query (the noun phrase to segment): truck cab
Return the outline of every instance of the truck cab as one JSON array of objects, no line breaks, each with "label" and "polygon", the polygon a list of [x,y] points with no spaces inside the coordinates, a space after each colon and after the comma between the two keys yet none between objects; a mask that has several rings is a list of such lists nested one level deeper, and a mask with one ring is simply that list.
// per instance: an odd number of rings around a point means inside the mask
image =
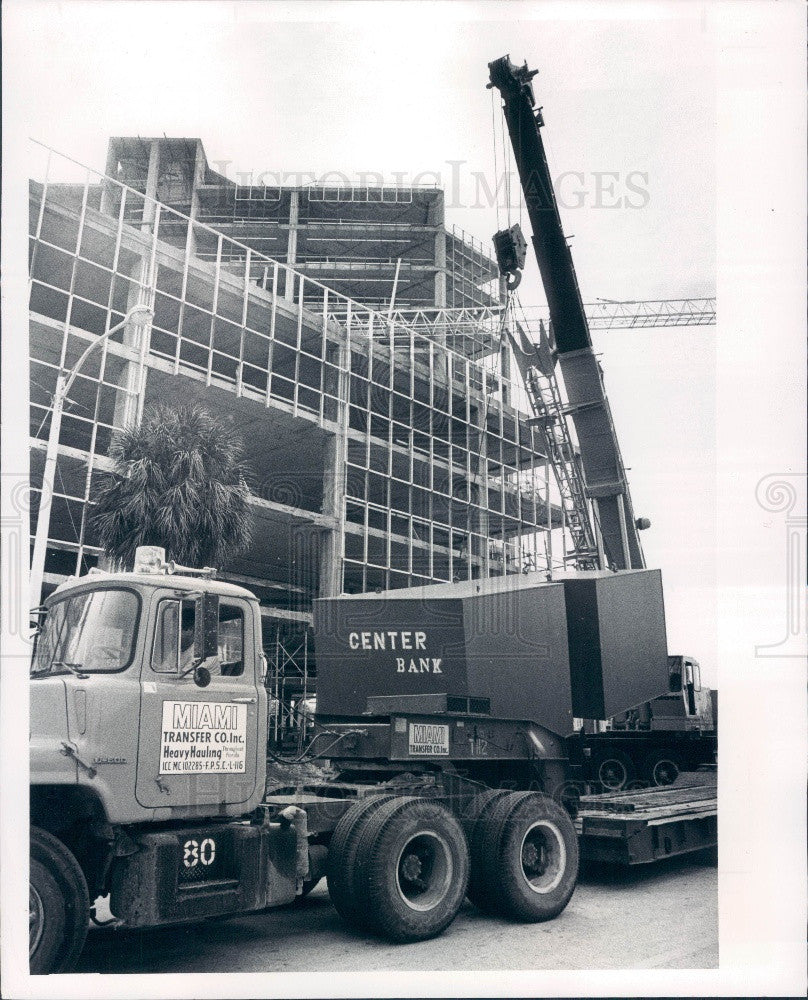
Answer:
[{"label": "truck cab", "polygon": [[76,790],[93,800],[110,824],[247,813],[262,799],[265,767],[266,700],[260,639],[260,614],[255,597],[244,589],[222,582],[141,570],[133,573],[95,573],[63,583],[46,602],[47,613],[31,667],[31,774],[34,815]]},{"label": "truck cab", "polygon": [[673,655],[668,657],[669,673],[669,692],[653,700],[650,704],[650,729],[655,730],[713,730],[715,726],[710,688],[702,687],[699,662],[691,657],[682,655]]},{"label": "truck cab", "polygon": [[297,808],[279,822],[263,808],[266,773],[267,700],[258,601],[249,591],[212,578],[212,571],[176,570],[160,550],[138,550],[134,572],[92,572],[61,584],[45,603],[46,614],[31,664],[29,955],[31,972],[67,971],[83,947],[94,898],[109,895],[111,912],[129,926],[151,926],[291,902],[308,871],[305,822]]}]

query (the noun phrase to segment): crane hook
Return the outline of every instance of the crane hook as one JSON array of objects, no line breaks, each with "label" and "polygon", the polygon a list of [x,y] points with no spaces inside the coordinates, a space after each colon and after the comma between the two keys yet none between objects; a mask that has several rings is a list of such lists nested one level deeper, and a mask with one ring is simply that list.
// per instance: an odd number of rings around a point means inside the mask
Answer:
[{"label": "crane hook", "polygon": [[521,270],[508,273],[506,287],[509,292],[515,290],[520,285],[522,278],[522,274]]}]

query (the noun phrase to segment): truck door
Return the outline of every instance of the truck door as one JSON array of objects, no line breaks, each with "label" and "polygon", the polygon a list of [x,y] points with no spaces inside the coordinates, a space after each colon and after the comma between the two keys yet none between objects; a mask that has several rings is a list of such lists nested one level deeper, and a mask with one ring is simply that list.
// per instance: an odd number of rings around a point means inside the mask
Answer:
[{"label": "truck door", "polygon": [[696,715],[697,708],[696,703],[696,672],[698,665],[694,665],[694,661],[684,659],[684,664],[683,687],[685,698],[686,709],[688,716],[692,717]]},{"label": "truck door", "polygon": [[201,688],[194,680],[193,638],[195,623],[195,602],[168,591],[156,594],[151,613],[151,642],[147,648],[141,672],[141,693],[136,798],[142,806],[180,808],[236,805],[248,801],[255,789],[257,776],[259,709],[253,611],[249,601],[230,597],[219,598],[218,652],[202,663],[210,673],[210,684]]},{"label": "truck door", "polygon": [[698,662],[693,660],[693,681],[695,705],[695,717],[700,729],[707,730],[714,728],[711,691],[707,688],[702,686],[700,672],[700,666]]}]

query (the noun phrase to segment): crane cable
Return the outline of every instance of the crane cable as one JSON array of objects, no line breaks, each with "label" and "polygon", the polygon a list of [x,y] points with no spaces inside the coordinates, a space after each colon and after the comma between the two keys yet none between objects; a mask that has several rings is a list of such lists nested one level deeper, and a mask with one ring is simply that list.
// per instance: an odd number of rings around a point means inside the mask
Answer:
[{"label": "crane cable", "polygon": [[505,120],[504,111],[501,107],[500,119],[502,148],[503,152],[503,163],[505,183],[507,218],[508,229],[511,225],[511,201],[510,178],[510,167],[509,144],[506,143],[505,134]]},{"label": "crane cable", "polygon": [[500,227],[499,207],[498,180],[497,147],[496,117],[494,90],[492,87],[491,92],[492,133],[494,172],[493,178],[494,186],[494,203],[496,214],[496,221],[497,231]]}]

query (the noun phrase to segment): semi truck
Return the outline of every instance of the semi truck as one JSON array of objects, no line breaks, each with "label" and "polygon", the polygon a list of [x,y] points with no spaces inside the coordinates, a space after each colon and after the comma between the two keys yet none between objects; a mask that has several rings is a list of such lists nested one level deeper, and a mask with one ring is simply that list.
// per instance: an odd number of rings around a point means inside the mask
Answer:
[{"label": "semi truck", "polygon": [[[314,619],[318,675],[316,724],[306,755],[329,760],[334,777],[267,794],[267,696],[258,599],[248,590],[166,562],[158,550],[138,551],[133,572],[91,572],[63,583],[50,595],[31,665],[29,963],[31,973],[66,972],[79,960],[97,899],[105,896],[116,921],[130,928],[152,927],[257,911],[289,904],[326,877],[330,899],[347,924],[400,943],[432,938],[448,928],[466,897],[485,912],[520,921],[546,921],[561,914],[573,894],[578,874],[579,840],[572,816],[598,748],[645,733],[659,732],[639,709],[671,689],[659,571],[645,570],[618,455],[616,493],[600,483],[599,517],[615,571],[593,568],[592,532],[578,531],[579,572],[551,582],[538,573],[315,601]],[[587,802],[580,812],[581,844],[589,854],[604,837],[611,853],[625,839],[627,861],[644,861],[715,843],[715,801],[700,797],[698,809],[682,802],[647,810],[647,819],[609,822],[614,805]],[[600,427],[578,432],[590,472]],[[623,731],[581,732],[580,719],[602,724],[626,716]],[[576,493],[571,516],[584,518],[583,494]],[[605,397],[590,412],[606,419]],[[524,96],[524,79],[517,78],[514,93]],[[575,346],[565,332],[559,347]]]},{"label": "semi truck", "polygon": [[548,585],[539,574],[317,601],[314,622],[320,673],[314,751],[331,762],[334,777],[280,794],[266,795],[267,696],[258,600],[249,591],[202,574],[178,573],[151,549],[139,554],[133,572],[91,572],[61,584],[50,597],[30,670],[30,969],[35,973],[68,971],[81,953],[96,898],[108,895],[111,914],[127,927],[150,927],[255,911],[291,903],[326,875],[330,898],[347,923],[395,941],[418,941],[439,934],[452,922],[466,896],[484,911],[527,922],[552,919],[566,907],[576,884],[579,850],[568,793],[580,765],[568,752],[575,712],[599,702],[610,715],[645,701],[667,675],[659,572],[595,573]]}]

